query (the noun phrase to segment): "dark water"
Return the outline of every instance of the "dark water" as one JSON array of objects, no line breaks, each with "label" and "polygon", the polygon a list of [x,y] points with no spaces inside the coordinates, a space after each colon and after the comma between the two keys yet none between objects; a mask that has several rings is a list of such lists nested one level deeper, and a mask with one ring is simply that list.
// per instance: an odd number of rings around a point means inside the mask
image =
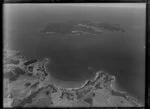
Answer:
[{"label": "dark water", "polygon": [[[142,100],[144,99],[145,63],[145,48],[144,50],[145,42],[145,8],[140,9],[136,8],[135,9],[117,8],[103,8],[105,7],[97,8],[89,8],[61,7],[52,7],[28,6],[10,6],[6,11],[5,16],[4,31],[4,35],[7,40],[9,44],[9,48],[13,50],[18,50],[22,52],[26,56],[29,58],[33,58],[42,59],[46,56],[52,60],[48,66],[48,70],[52,76],[58,80],[79,82],[90,78],[94,75],[96,71],[101,70],[107,71],[111,74],[115,75],[117,80],[117,85],[122,89],[128,92],[132,95]],[[125,33],[109,32],[103,35],[91,36],[81,36],[47,35],[38,31],[45,26],[49,22],[62,22],[70,20],[85,20],[98,20],[103,22],[120,24],[122,28],[124,28],[126,32]],[[88,70],[88,67],[93,68]]]}]

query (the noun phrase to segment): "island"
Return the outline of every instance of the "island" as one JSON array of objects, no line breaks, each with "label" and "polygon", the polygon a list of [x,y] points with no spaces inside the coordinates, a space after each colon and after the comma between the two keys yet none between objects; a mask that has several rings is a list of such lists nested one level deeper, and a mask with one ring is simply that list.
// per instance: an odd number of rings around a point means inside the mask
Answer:
[{"label": "island", "polygon": [[[46,65],[51,61],[47,58],[42,59],[44,60],[37,60],[39,59],[34,60],[30,60],[26,58],[19,53],[12,51],[9,50],[5,51],[4,59],[3,72],[3,93],[4,91],[3,98],[3,106],[6,107],[143,107],[143,105],[138,99],[131,96],[126,92],[117,91],[113,86],[112,83],[115,82],[115,76],[108,73],[104,71],[97,71],[95,77],[90,80],[86,80],[84,84],[83,83],[81,87],[73,88],[64,88],[56,85],[49,82],[50,77],[49,79],[50,74],[46,69]],[[12,63],[13,60],[18,61],[18,63]],[[7,61],[10,57],[12,61]],[[29,63],[27,64],[24,63]]]},{"label": "island", "polygon": [[41,33],[48,34],[55,34],[72,35],[96,35],[103,34],[109,31],[112,32],[125,32],[125,30],[124,29],[119,26],[121,25],[115,24],[103,23],[99,21],[82,20],[76,20],[74,21],[61,22],[57,23],[49,23],[39,31],[43,32]]}]

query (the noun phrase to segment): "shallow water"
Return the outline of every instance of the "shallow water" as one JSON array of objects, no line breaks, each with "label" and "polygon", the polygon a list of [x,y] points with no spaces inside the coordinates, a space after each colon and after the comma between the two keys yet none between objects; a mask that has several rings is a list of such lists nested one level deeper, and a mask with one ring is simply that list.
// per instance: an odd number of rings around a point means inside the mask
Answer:
[{"label": "shallow water", "polygon": [[[137,97],[142,100],[144,99],[144,95],[145,57],[145,48],[144,50],[145,42],[145,16],[144,9],[137,12],[137,11],[133,9],[129,11],[129,9],[116,10],[111,9],[112,15],[109,9],[99,11],[98,9],[88,10],[92,13],[89,13],[83,9],[81,9],[83,11],[79,11],[80,9],[72,9],[66,12],[64,8],[63,13],[61,13],[55,9],[48,11],[33,7],[30,9],[23,7],[24,9],[17,10],[16,11],[17,7],[14,8],[16,9],[7,11],[5,25],[4,35],[9,44],[9,48],[13,50],[18,50],[22,52],[26,57],[31,58],[43,59],[46,57],[51,59],[51,60],[47,68],[56,83],[62,83],[57,81],[66,81],[66,84],[70,82],[71,84],[83,82],[84,80],[89,79],[94,75],[96,71],[103,70],[108,72],[116,76],[117,84],[119,88],[128,92],[132,95]],[[70,20],[77,20],[75,19],[99,20],[103,22],[119,23],[125,30],[125,33],[112,32],[108,32],[105,34],[94,36],[68,36],[51,34],[45,34],[40,32],[40,29],[44,27],[48,22],[62,22]],[[84,11],[87,14],[82,15]],[[74,14],[71,14],[73,10]]]}]

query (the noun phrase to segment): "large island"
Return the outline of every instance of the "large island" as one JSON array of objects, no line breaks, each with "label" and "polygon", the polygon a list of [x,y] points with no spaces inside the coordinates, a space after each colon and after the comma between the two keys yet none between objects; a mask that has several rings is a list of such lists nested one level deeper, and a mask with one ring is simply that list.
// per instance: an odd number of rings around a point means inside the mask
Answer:
[{"label": "large island", "polygon": [[62,22],[54,23],[49,23],[39,31],[43,32],[41,33],[48,34],[54,34],[71,35],[78,35],[76,36],[83,35],[97,35],[106,33],[110,31],[111,32],[125,32],[125,30],[124,29],[119,26],[121,25],[115,24],[103,23],[99,21],[82,20],[75,20],[71,21]]},{"label": "large island", "polygon": [[3,106],[6,107],[140,107],[144,105],[139,102],[139,100],[131,96],[127,93],[118,91],[113,88],[112,83],[115,82],[115,76],[109,74],[109,73],[102,71],[98,71],[93,79],[89,80],[86,80],[84,84],[80,87],[76,88],[64,88],[56,85],[49,82],[50,77],[49,79],[50,73],[46,70],[46,66],[50,60],[46,58],[42,60],[32,59],[32,60],[25,57],[21,55],[21,53],[16,51],[4,50],[3,71],[3,79],[4,83],[3,94],[3,102],[4,100]]}]

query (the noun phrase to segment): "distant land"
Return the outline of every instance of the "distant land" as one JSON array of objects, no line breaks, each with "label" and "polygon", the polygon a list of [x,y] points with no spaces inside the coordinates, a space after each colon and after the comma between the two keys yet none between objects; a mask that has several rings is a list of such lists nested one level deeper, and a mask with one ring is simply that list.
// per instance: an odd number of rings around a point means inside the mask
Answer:
[{"label": "distant land", "polygon": [[115,32],[124,32],[126,31],[117,24],[101,23],[103,22],[97,21],[82,20],[78,20],[76,21],[61,22],[57,23],[49,23],[44,27],[41,29],[41,33],[42,32],[46,34],[62,34],[69,35],[67,34],[76,35],[80,35],[89,34],[93,35],[102,34],[106,32],[106,31]]}]

